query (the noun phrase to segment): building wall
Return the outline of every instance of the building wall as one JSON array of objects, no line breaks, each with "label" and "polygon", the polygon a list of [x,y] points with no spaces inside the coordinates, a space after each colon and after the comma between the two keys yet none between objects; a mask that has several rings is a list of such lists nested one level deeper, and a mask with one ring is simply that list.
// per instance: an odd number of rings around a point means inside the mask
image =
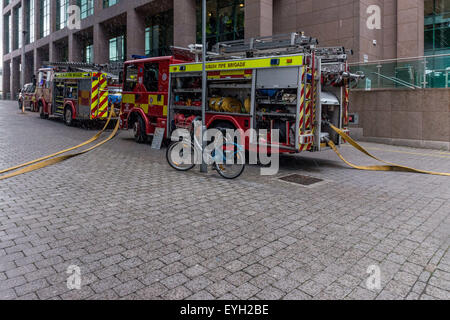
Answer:
[{"label": "building wall", "polygon": [[450,150],[450,90],[444,89],[402,90],[398,89],[390,90],[361,91],[357,90],[350,92],[350,112],[359,114],[359,124],[353,126],[353,133],[362,140],[418,147],[432,147],[440,149]]},{"label": "building wall", "polygon": [[[374,60],[423,55],[423,0],[417,0],[245,0],[245,37],[268,36],[274,34],[303,31],[308,35],[318,38],[321,46],[344,46],[355,51],[350,61]],[[93,42],[94,63],[107,63],[109,59],[109,38],[115,36],[112,30],[123,30],[127,40],[126,50],[128,59],[132,54],[145,55],[145,18],[167,10],[172,9],[175,23],[173,30],[173,45],[184,47],[196,41],[196,0],[121,0],[118,4],[108,8],[103,8],[103,0],[95,0],[95,13],[82,21],[80,30],[70,30],[66,28],[56,31],[56,1],[51,0],[51,34],[25,46],[26,61],[32,58],[34,72],[46,61],[62,59],[61,48],[67,48],[67,56],[70,61],[81,61],[83,49],[87,41]],[[17,92],[20,82],[17,77],[22,59],[22,49],[17,49],[4,55],[3,64],[5,74],[10,75],[10,79],[3,81],[3,92]],[[369,30],[366,25],[368,16],[367,7],[374,4],[381,8],[382,30]],[[3,8],[3,17],[20,5],[24,8],[27,0],[11,0],[9,4]],[[40,37],[39,4],[41,0],[33,0],[35,5],[35,19],[34,28],[36,39]],[[27,71],[25,82],[30,82],[32,72]],[[78,0],[69,0],[71,4],[76,4]],[[377,44],[372,44],[375,39]]]}]

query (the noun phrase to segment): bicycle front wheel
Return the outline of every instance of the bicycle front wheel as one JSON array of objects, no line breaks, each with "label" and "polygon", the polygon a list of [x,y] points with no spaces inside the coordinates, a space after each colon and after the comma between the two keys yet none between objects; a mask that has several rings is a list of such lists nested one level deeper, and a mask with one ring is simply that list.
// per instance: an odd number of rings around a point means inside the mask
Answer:
[{"label": "bicycle front wheel", "polygon": [[223,148],[223,156],[222,154],[223,159],[222,163],[215,163],[215,169],[223,178],[228,179],[235,179],[239,177],[243,172],[245,168],[245,152],[238,146],[234,144],[225,144]]},{"label": "bicycle front wheel", "polygon": [[168,148],[166,152],[166,158],[170,166],[175,169],[179,171],[186,171],[190,170],[195,167],[194,156],[194,147],[190,143],[183,141],[179,141],[171,144]]}]

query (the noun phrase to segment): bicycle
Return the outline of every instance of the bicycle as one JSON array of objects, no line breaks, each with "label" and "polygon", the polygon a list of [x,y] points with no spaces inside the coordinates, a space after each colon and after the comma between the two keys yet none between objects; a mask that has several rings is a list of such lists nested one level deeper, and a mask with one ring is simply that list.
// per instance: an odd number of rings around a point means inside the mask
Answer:
[{"label": "bicycle", "polygon": [[[219,175],[226,179],[236,179],[242,174],[245,168],[245,151],[242,146],[233,142],[224,141],[221,148],[215,149],[213,150],[206,161],[211,162],[213,169],[217,171]],[[194,137],[194,143],[185,139],[171,143],[166,152],[166,159],[171,167],[179,171],[188,171],[195,167],[195,161],[197,157],[196,150],[202,151],[201,144]],[[188,151],[188,156],[183,153]]]}]

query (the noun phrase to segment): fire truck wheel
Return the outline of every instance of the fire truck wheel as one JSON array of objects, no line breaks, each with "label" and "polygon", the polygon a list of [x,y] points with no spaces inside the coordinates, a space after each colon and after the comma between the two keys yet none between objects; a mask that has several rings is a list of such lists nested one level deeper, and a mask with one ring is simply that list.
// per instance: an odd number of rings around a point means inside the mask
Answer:
[{"label": "fire truck wheel", "polygon": [[67,106],[66,107],[64,113],[64,121],[67,126],[72,126],[73,122],[73,116],[71,107]]},{"label": "fire truck wheel", "polygon": [[41,120],[42,119],[47,119],[48,117],[49,116],[45,114],[44,111],[44,107],[42,103],[40,101],[39,106],[39,110]]},{"label": "fire truck wheel", "polygon": [[145,131],[145,125],[144,121],[140,115],[137,120],[134,122],[133,129],[134,137],[136,142],[139,143],[143,143],[147,142],[147,138],[148,138]]}]

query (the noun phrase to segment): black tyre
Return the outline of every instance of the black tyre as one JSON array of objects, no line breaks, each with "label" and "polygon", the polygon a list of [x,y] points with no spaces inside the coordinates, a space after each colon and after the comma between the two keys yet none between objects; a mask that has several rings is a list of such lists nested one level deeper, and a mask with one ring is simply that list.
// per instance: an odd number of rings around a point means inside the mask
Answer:
[{"label": "black tyre", "polygon": [[134,138],[137,143],[146,143],[148,138],[147,133],[146,135],[145,124],[144,119],[140,116],[138,116],[138,118],[135,122],[133,126],[133,128]]},{"label": "black tyre", "polygon": [[[238,147],[234,144],[229,144],[225,147],[224,145],[223,164],[215,163],[214,167],[217,172],[225,179],[235,179],[239,177],[243,172],[245,168],[245,151]],[[226,163],[227,153],[232,153],[233,163],[229,164]]]},{"label": "black tyre", "polygon": [[[194,147],[190,143],[183,141],[179,141],[171,143],[166,152],[166,158],[170,166],[175,169],[179,171],[186,171],[190,170],[195,167],[194,156]],[[183,150],[190,150],[191,154],[188,156],[184,157]]]},{"label": "black tyre", "polygon": [[66,106],[66,108],[64,110],[64,123],[68,126],[72,126],[73,124],[73,112],[71,107],[70,106]]}]

